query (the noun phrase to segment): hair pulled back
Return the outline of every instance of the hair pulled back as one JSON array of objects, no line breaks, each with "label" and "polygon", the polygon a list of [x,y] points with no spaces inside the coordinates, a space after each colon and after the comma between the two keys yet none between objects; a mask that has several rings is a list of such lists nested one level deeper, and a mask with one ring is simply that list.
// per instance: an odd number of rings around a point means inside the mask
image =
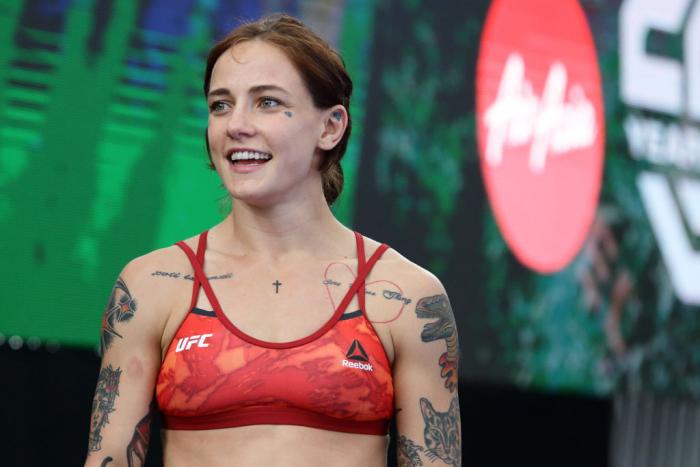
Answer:
[{"label": "hair pulled back", "polygon": [[[322,176],[324,197],[330,206],[342,191],[344,179],[340,162],[346,150],[351,130],[350,102],[353,86],[342,59],[326,42],[298,20],[288,15],[274,15],[265,17],[253,22],[247,22],[234,29],[212,47],[208,53],[204,81],[204,95],[208,94],[212,72],[216,61],[225,51],[242,42],[255,39],[264,41],[277,47],[284,52],[300,74],[303,81],[311,96],[315,106],[320,109],[329,108],[340,103],[348,112],[348,121],[346,131],[336,146],[324,152],[320,168]],[[210,167],[214,167],[209,153]]]}]

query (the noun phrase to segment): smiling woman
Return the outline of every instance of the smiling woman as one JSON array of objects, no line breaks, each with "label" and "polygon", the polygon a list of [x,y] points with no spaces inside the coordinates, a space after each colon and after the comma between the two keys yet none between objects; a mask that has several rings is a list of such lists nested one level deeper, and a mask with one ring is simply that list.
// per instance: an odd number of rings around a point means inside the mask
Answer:
[{"label": "smiling woman", "polygon": [[[332,204],[341,192],[343,184],[343,176],[340,161],[345,152],[351,131],[350,100],[353,88],[352,82],[344,67],[341,57],[320,38],[311,32],[300,22],[283,17],[276,21],[261,21],[244,25],[236,29],[214,46],[208,55],[204,81],[204,92],[210,103],[210,111],[213,105],[218,105],[214,96],[229,95],[229,89],[218,87],[212,78],[219,59],[237,45],[250,41],[261,43],[275,50],[271,54],[284,55],[284,60],[272,63],[272,69],[277,71],[277,77],[285,73],[284,65],[291,65],[296,71],[290,76],[297,79],[296,85],[301,85],[306,89],[315,109],[328,109],[338,123],[342,123],[344,130],[340,132],[340,140],[331,148],[326,150],[319,169],[322,175],[323,189],[328,204]],[[264,80],[249,90],[257,91],[264,102],[258,103],[264,108],[274,109],[289,118],[294,117],[294,112],[283,98],[291,97],[284,88],[272,83],[266,85]],[[211,155],[208,137],[207,144],[212,169],[215,167]],[[343,107],[334,110],[334,105]],[[215,110],[224,110],[220,106]],[[266,91],[270,91],[270,95],[266,95]]]},{"label": "smiling woman", "polygon": [[340,58],[326,43],[293,17],[276,16],[240,26],[213,47],[208,57],[204,88],[209,110],[207,140],[210,161],[234,202],[227,218],[201,234],[129,262],[119,278],[103,321],[102,366],[94,398],[87,465],[142,465],[148,445],[151,410],[162,411],[165,466],[228,465],[288,465],[386,466],[387,424],[395,416],[399,434],[397,457],[400,465],[461,465],[459,409],[457,394],[457,338],[452,310],[442,285],[434,276],[384,245],[342,226],[329,208],[342,189],[341,160],[349,139],[351,82]]}]

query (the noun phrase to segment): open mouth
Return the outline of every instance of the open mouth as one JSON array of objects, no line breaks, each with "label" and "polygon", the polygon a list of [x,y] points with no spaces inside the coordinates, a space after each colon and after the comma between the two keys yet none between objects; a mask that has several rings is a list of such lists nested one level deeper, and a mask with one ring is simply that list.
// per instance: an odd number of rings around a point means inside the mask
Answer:
[{"label": "open mouth", "polygon": [[268,153],[256,151],[244,150],[242,151],[234,151],[229,154],[228,159],[235,166],[244,166],[261,165],[272,159],[272,155]]}]

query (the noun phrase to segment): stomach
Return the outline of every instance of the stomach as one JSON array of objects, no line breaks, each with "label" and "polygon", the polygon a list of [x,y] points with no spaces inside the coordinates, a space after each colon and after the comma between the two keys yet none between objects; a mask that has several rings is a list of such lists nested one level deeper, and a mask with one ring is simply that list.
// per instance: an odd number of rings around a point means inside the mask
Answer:
[{"label": "stomach", "polygon": [[323,466],[354,467],[360,465],[364,467],[387,467],[387,458],[388,436],[358,434],[330,431],[300,426],[286,425],[256,425],[250,426],[208,430],[163,430],[164,467],[188,467],[205,466],[209,467],[238,466],[243,467],[277,466],[294,467]]}]

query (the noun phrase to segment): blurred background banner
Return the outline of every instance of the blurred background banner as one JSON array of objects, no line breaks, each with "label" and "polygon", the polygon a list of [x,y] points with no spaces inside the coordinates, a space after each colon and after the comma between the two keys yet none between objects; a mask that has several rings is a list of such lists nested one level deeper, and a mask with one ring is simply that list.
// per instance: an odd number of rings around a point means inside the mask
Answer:
[{"label": "blurred background banner", "polygon": [[[208,110],[201,89],[207,47],[241,21],[281,10],[299,17],[341,51],[356,86],[352,105],[353,135],[343,162],[347,186],[333,210],[344,223],[391,246],[437,275],[445,284],[458,320],[462,350],[460,391],[488,385],[615,402],[617,424],[612,439],[614,465],[671,465],[634,458],[632,447],[656,436],[653,429],[639,429],[632,416],[654,426],[660,416],[683,433],[700,434],[700,344],[700,0],[471,0],[467,2],[414,0],[182,0],[3,0],[0,6],[0,191],[1,255],[0,344],[11,349],[62,349],[94,359],[102,313],[115,278],[129,259],[199,232],[221,219],[228,206],[216,175],[207,169],[204,136]],[[700,465],[700,453],[679,441],[677,465]],[[489,153],[489,136],[500,130],[500,151]],[[533,254],[519,240],[517,229],[528,229],[526,245],[537,244]],[[658,400],[677,401],[659,409]]]}]

